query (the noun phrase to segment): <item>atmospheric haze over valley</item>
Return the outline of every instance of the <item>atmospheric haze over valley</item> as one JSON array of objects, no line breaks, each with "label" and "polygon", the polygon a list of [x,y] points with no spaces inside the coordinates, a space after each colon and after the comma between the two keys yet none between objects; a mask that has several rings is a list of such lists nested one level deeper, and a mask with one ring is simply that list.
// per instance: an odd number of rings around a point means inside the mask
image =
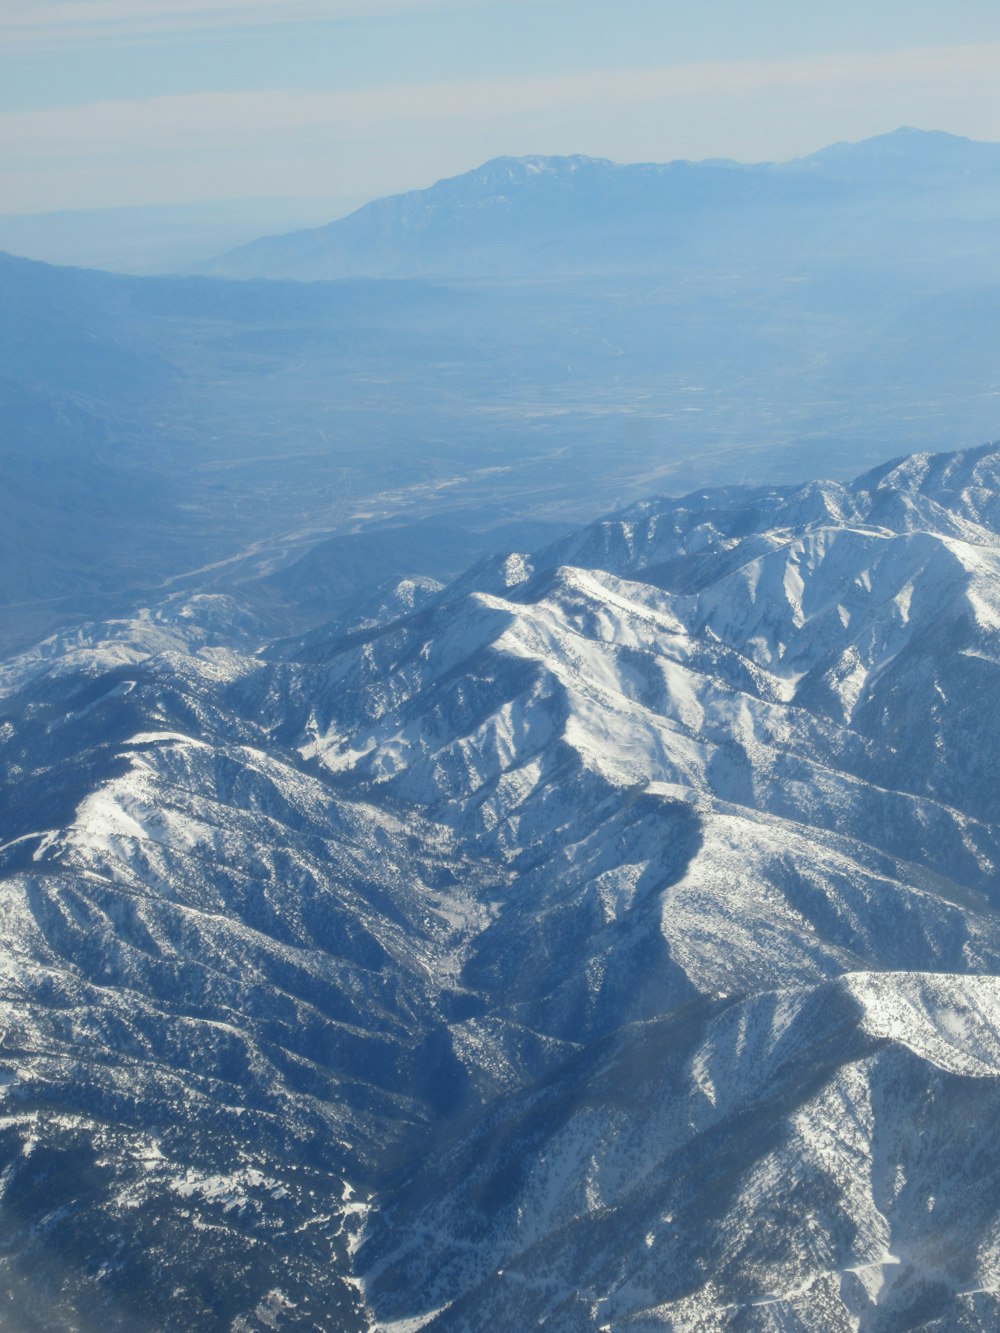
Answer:
[{"label": "atmospheric haze over valley", "polygon": [[337,187],[325,198],[2,215],[0,220],[0,800],[0,1328],[18,1333],[615,1331],[976,1330],[1000,1328],[1000,178],[1000,143],[903,127],[782,160],[623,164],[585,155],[516,155],[362,206]]}]

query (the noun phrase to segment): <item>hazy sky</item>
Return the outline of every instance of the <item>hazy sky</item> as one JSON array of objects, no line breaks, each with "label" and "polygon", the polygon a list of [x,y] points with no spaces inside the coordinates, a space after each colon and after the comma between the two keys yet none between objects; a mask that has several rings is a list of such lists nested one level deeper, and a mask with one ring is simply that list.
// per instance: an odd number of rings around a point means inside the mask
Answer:
[{"label": "hazy sky", "polygon": [[626,161],[729,156],[745,160],[781,159],[910,124],[1000,141],[1000,2],[992,0],[842,0],[830,5],[782,0],[284,0],[0,0],[0,213],[218,198],[335,197],[357,200],[429,183],[501,154],[582,152]]}]

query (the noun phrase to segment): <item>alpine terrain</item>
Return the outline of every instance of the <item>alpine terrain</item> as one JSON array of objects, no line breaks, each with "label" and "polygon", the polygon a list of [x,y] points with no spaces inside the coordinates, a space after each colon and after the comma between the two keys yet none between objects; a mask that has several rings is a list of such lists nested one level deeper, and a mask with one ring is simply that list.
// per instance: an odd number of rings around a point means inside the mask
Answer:
[{"label": "alpine terrain", "polygon": [[0,664],[1,799],[0,1325],[20,1330],[562,1330],[975,1330],[1000,1325],[1000,447],[946,455],[914,455],[846,483],[720,489],[635,504],[533,553],[488,558],[448,585],[419,578],[382,590],[365,613],[279,641],[249,594],[167,590],[136,615],[73,626]]}]

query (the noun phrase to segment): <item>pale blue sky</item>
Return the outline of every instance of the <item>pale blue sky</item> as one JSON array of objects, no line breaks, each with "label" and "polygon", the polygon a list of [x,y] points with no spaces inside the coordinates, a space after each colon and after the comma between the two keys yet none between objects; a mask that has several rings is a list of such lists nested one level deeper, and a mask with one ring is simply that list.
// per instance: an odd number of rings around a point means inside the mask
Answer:
[{"label": "pale blue sky", "polygon": [[795,156],[842,138],[859,138],[909,124],[1000,140],[1000,7],[995,0],[841,0],[837,7],[784,0],[691,0],[505,0],[210,0],[0,0],[0,212],[225,198],[286,196],[360,199],[422,185],[502,153],[581,152],[632,161],[724,155],[751,161]]}]

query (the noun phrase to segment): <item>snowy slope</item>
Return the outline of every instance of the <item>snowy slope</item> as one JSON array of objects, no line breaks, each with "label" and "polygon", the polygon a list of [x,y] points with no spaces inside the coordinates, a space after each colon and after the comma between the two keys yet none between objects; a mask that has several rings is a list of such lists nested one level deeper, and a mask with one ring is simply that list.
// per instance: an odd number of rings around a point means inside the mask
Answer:
[{"label": "snowy slope", "polygon": [[1000,773],[1000,450],[908,458],[849,484],[719,491],[641,504],[534,553],[487,560],[447,588],[403,589],[356,624],[261,648],[262,629],[227,597],[170,598],[134,619],[73,630],[3,664],[0,731],[7,781],[0,843],[3,1107],[0,1254],[18,1320],[30,1303],[45,1328],[607,1328],[885,1329],[984,1327],[999,1319],[997,1114],[1000,1109]]},{"label": "snowy slope", "polygon": [[975,1309],[987,1327],[997,1313],[996,1158],[983,1134],[997,1110],[997,985],[994,978],[856,973],[818,987],[784,990],[626,1028],[584,1066],[498,1105],[475,1135],[419,1173],[361,1253],[395,1242],[369,1269],[369,1294],[390,1310],[413,1306],[412,1288],[422,1288],[433,1328],[479,1327],[486,1309],[502,1327],[828,1329],[924,1327],[938,1316],[956,1328],[962,1309]]}]

